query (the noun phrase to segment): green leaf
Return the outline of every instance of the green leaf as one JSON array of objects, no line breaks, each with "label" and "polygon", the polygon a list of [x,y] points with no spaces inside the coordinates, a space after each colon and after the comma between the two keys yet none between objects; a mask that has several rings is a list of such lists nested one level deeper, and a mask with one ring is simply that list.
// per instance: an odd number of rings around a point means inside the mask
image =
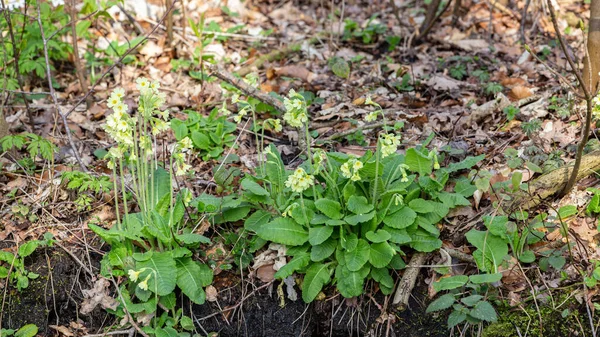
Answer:
[{"label": "green leaf", "polygon": [[369,259],[370,251],[370,247],[366,240],[358,239],[357,247],[354,250],[345,252],[344,257],[347,267],[351,271],[356,271],[360,270]]},{"label": "green leaf", "polygon": [[191,331],[195,329],[195,326],[192,319],[188,316],[183,315],[180,320],[180,324],[183,329],[189,331]]},{"label": "green leaf", "polygon": [[410,247],[418,251],[423,252],[431,252],[440,248],[442,244],[441,240],[422,229],[418,229],[412,236],[412,240],[409,244]]},{"label": "green leaf", "polygon": [[337,265],[335,273],[335,277],[337,281],[337,288],[344,297],[349,298],[361,295],[363,292],[364,282],[366,275],[364,277],[360,271],[352,271],[348,270],[347,266],[343,265]]},{"label": "green leaf", "polygon": [[337,240],[332,238],[331,238],[320,244],[316,245],[312,247],[310,257],[312,261],[317,262],[322,261],[331,256],[335,250],[337,246]]},{"label": "green leaf", "polygon": [[469,315],[480,320],[490,322],[495,322],[497,319],[497,315],[495,310],[489,302],[485,301],[481,301],[476,304],[474,308],[469,312]]},{"label": "green leaf", "polygon": [[469,279],[469,277],[465,275],[457,275],[459,276],[444,277],[439,280],[433,284],[433,287],[436,292],[439,292],[444,290],[448,290],[455,289],[461,287],[467,283]]},{"label": "green leaf", "polygon": [[23,258],[28,256],[32,254],[35,250],[42,242],[37,240],[33,240],[24,244],[19,247],[18,252],[19,257]]},{"label": "green leaf", "polygon": [[466,198],[471,197],[476,190],[478,190],[476,186],[471,184],[470,180],[464,178],[457,181],[455,186],[454,188],[454,192],[459,194]]},{"label": "green leaf", "polygon": [[416,172],[422,175],[428,175],[432,173],[433,167],[433,161],[432,159],[413,148],[409,148],[406,152],[405,159],[405,163],[409,168],[412,172]]},{"label": "green leaf", "polygon": [[194,233],[187,233],[183,234],[180,234],[176,235],[177,239],[181,241],[186,244],[190,244],[189,245],[198,243],[209,244],[211,243],[210,239],[202,235]]},{"label": "green leaf", "polygon": [[28,324],[23,326],[15,332],[14,336],[17,337],[33,337],[37,335],[38,331],[38,327],[34,324]]},{"label": "green leaf", "polygon": [[303,226],[298,224],[293,220],[289,218],[280,217],[264,225],[257,231],[257,235],[263,239],[277,243],[294,246],[304,244],[308,239],[308,232]]},{"label": "green leaf", "polygon": [[467,317],[466,313],[465,313],[461,311],[455,310],[450,313],[450,314],[448,318],[448,328],[452,328],[459,324],[463,322]]},{"label": "green leaf", "polygon": [[358,214],[347,216],[344,219],[348,224],[353,225],[357,225],[357,224],[366,222],[374,218],[375,214],[375,210],[365,214]]},{"label": "green leaf", "polygon": [[561,207],[558,212],[558,214],[561,220],[563,220],[577,214],[578,213],[577,208],[575,205],[568,205]]},{"label": "green leaf", "polygon": [[244,225],[244,229],[251,231],[256,232],[265,224],[270,220],[272,214],[266,211],[262,210],[257,210],[245,220]]},{"label": "green leaf", "polygon": [[465,169],[469,169],[476,165],[485,158],[485,154],[480,155],[475,157],[471,156],[467,157],[463,160],[457,163],[453,163],[448,165],[445,170],[449,173],[450,173]]},{"label": "green leaf", "polygon": [[330,281],[330,272],[328,268],[328,264],[314,263],[308,269],[305,275],[302,285],[302,297],[305,303],[309,303],[313,301],[321,291],[324,285]]},{"label": "green leaf", "polygon": [[454,304],[455,300],[455,298],[453,294],[446,294],[441,296],[437,299],[430,303],[426,310],[426,313],[430,313],[432,312],[444,310],[449,308]]},{"label": "green leaf", "polygon": [[248,178],[244,178],[241,183],[241,187],[245,190],[249,191],[257,195],[262,196],[270,196],[270,193],[256,182]]},{"label": "green leaf", "polygon": [[154,252],[148,260],[139,262],[136,263],[136,269],[141,270],[147,267],[147,272],[144,272],[141,277],[143,280],[147,275],[151,275],[148,282],[148,290],[153,292],[160,296],[164,296],[174,291],[176,284],[176,280],[174,276],[177,272],[175,261],[171,256],[171,254],[166,252]]},{"label": "green leaf", "polygon": [[210,268],[204,264],[200,264],[188,257],[176,259],[177,265],[177,285],[185,295],[189,297],[191,301],[197,304],[203,304],[205,301],[205,293],[203,288],[209,285],[212,281],[213,276]]},{"label": "green leaf", "polygon": [[478,249],[472,254],[480,270],[487,272],[496,273],[500,264],[508,253],[508,245],[503,239],[486,231],[471,230],[466,235],[467,240]]},{"label": "green leaf", "polygon": [[471,282],[475,284],[492,283],[500,281],[502,278],[502,273],[496,273],[494,274],[478,274],[469,276],[470,283]]},{"label": "green leaf", "polygon": [[472,307],[478,303],[483,297],[482,295],[478,295],[474,294],[463,298],[461,300],[462,303],[469,307]]},{"label": "green leaf", "polygon": [[374,243],[378,243],[386,241],[390,239],[391,237],[390,233],[383,229],[380,229],[374,232],[372,231],[366,232],[365,236],[368,240]]},{"label": "green leaf", "polygon": [[418,199],[411,200],[409,203],[409,207],[413,210],[418,213],[429,213],[434,211],[435,209],[436,203],[426,200],[418,198]]},{"label": "green leaf", "polygon": [[375,243],[371,244],[370,248],[369,259],[370,263],[376,268],[382,268],[388,265],[396,252],[387,242],[381,242],[379,243]]},{"label": "green leaf", "polygon": [[341,212],[341,206],[339,202],[332,200],[323,198],[315,201],[315,207],[320,211],[327,216],[332,219],[336,219],[337,220],[342,218],[343,216]]},{"label": "green leaf", "polygon": [[211,150],[211,143],[212,145],[210,138],[205,134],[201,132],[194,130],[191,134],[191,138],[193,143],[196,148],[207,151]]},{"label": "green leaf", "polygon": [[294,272],[307,266],[310,261],[310,256],[306,252],[302,254],[298,255],[293,258],[277,271],[274,276],[277,279],[284,279],[293,274]]},{"label": "green leaf", "polygon": [[519,260],[524,263],[531,263],[535,261],[536,259],[535,254],[530,250],[526,250],[519,255]]},{"label": "green leaf", "polygon": [[370,212],[374,208],[372,204],[369,204],[367,200],[364,196],[359,196],[353,195],[349,198],[347,208],[352,212],[355,214],[364,214]]},{"label": "green leaf", "polygon": [[347,61],[340,57],[334,56],[335,57],[331,57],[328,61],[328,65],[334,74],[339,77],[346,79],[348,78],[350,71],[350,67]]},{"label": "green leaf", "polygon": [[384,230],[386,230],[390,235],[391,236],[389,240],[390,242],[402,245],[408,243],[412,240],[410,236],[411,235],[408,235],[407,231],[403,229],[401,230],[392,228],[385,226],[384,225]]},{"label": "green leaf", "polygon": [[392,214],[385,217],[382,221],[388,226],[397,229],[403,229],[408,227],[413,224],[416,219],[417,215],[415,211],[410,208],[405,206],[396,212]]},{"label": "green leaf", "polygon": [[318,245],[322,243],[328,239],[331,235],[333,232],[333,227],[327,226],[317,226],[309,228],[309,241],[311,245]]}]

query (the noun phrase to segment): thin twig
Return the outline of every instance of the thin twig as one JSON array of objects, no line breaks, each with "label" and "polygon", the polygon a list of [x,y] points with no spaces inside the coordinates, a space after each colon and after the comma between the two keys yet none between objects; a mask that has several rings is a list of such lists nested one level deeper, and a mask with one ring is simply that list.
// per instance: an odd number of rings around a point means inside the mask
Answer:
[{"label": "thin twig", "polygon": [[[50,62],[49,60],[47,42],[43,26],[41,16],[40,4],[38,2],[37,7],[37,11],[38,15],[37,20],[41,35],[43,44],[44,56],[46,68],[46,74],[51,97],[53,101],[55,108],[57,112],[61,118],[64,126],[66,135],[70,146],[73,152],[75,158],[84,172],[88,172],[86,165],[82,161],[78,152],[77,148],[74,143],[72,137],[71,132],[68,125],[67,117],[62,111],[60,107],[52,84],[52,80],[50,68]],[[89,94],[84,96],[86,99]]]},{"label": "thin twig", "polygon": [[569,179],[563,190],[561,191],[561,195],[566,195],[572,189],[576,182],[578,173],[581,163],[585,146],[588,140],[592,122],[592,95],[584,83],[582,75],[576,67],[574,61],[571,56],[561,35],[557,20],[555,11],[550,1],[551,0],[547,0],[548,7],[553,25],[562,50],[572,70],[575,75],[584,94],[586,103],[587,110],[585,124],[583,128],[580,142],[578,145],[573,170]]},{"label": "thin twig", "polygon": [[[21,93],[22,98],[25,104],[30,126],[34,133],[34,122],[32,112],[29,106],[28,100],[24,93],[23,81],[20,73],[19,62],[19,53],[15,39],[12,25],[12,21],[10,15],[8,11],[4,11],[5,19],[7,23],[9,36],[10,37],[13,53],[15,73],[17,80]],[[1,0],[2,8],[6,8],[5,1]]]},{"label": "thin twig", "polygon": [[351,135],[357,132],[373,129],[379,128],[385,126],[392,126],[397,122],[395,121],[388,121],[386,122],[381,122],[370,124],[365,124],[365,125],[350,129],[342,132],[336,133],[324,139],[326,141],[330,141],[345,137],[349,135]]},{"label": "thin twig", "polygon": [[273,97],[268,95],[244,82],[243,80],[234,76],[234,75],[217,65],[207,64],[206,66],[212,73],[216,77],[234,86],[240,90],[244,94],[255,98],[263,102],[272,106],[280,112],[285,113],[286,111],[285,107],[282,102]]},{"label": "thin twig", "polygon": [[82,336],[85,337],[101,337],[117,335],[130,335],[132,331],[135,331],[135,328],[131,328],[127,330],[120,330],[107,332],[99,334],[89,334]]},{"label": "thin twig", "polygon": [[[64,114],[66,118],[83,102],[85,101],[90,94],[94,92],[95,87],[103,80],[105,76],[109,74],[113,69],[121,64],[124,58],[131,54],[135,50],[153,34],[159,27],[159,25],[155,25],[141,40],[129,49],[122,55],[120,56],[118,60],[109,67],[106,70],[92,85],[89,92],[78,100],[71,109]],[[173,9],[178,0],[174,0],[171,6],[159,21],[160,24],[166,19],[167,13]]]}]

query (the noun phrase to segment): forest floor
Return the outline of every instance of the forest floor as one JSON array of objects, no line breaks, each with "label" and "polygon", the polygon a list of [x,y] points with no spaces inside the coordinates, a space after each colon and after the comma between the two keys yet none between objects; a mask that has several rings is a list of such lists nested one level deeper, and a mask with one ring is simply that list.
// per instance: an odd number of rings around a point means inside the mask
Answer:
[{"label": "forest floor", "polygon": [[[81,164],[97,174],[110,174],[106,160],[98,159],[98,153],[112,145],[102,127],[111,112],[106,103],[113,88],[122,87],[131,94],[139,77],[158,80],[167,97],[166,105],[173,116],[184,119],[189,108],[205,116],[223,104],[221,81],[201,71],[201,64],[213,60],[227,73],[258,73],[260,91],[285,96],[290,89],[312,93],[309,129],[318,147],[359,156],[376,147],[377,129],[362,122],[370,110],[364,104],[367,96],[381,106],[392,123],[403,122],[401,149],[426,142],[447,154],[444,165],[471,156],[486,155],[476,170],[487,172],[490,184],[507,181],[518,171],[524,184],[573,160],[586,107],[562,78],[575,83],[549,17],[540,2],[532,1],[523,21],[525,1],[498,1],[494,7],[487,1],[465,0],[455,10],[453,1],[424,37],[418,35],[428,7],[419,1],[397,1],[397,14],[388,1],[252,1],[213,5],[213,1],[186,1],[183,12],[177,2],[171,41],[162,22],[164,7],[152,4],[134,9],[135,1],[124,5],[134,17],[133,21],[117,9],[109,11],[112,17],[88,28],[101,47],[109,41],[124,43],[156,28],[148,40],[130,54],[132,60],[109,59],[118,65],[101,79],[109,64],[93,65],[96,83],[89,104],[74,105],[84,96],[71,62],[55,65],[56,94],[63,109],[72,110],[67,120]],[[201,337],[215,332],[220,336],[542,336],[592,336],[590,321],[598,322],[593,299],[598,289],[583,287],[583,275],[591,275],[597,258],[597,216],[585,212],[600,178],[590,174],[563,198],[549,198],[515,222],[522,227],[539,214],[552,214],[565,205],[575,205],[578,213],[566,220],[568,234],[548,233],[544,240],[531,246],[539,259],[520,268],[518,262],[503,270],[495,305],[500,317],[497,323],[448,328],[446,314],[424,312],[437,293],[432,286],[440,276],[432,267],[421,269],[407,309],[399,312],[372,284],[359,298],[344,299],[331,287],[325,289],[326,299],[306,305],[301,299],[281,301],[273,274],[251,266],[256,256],[242,255],[235,239],[244,229],[241,222],[203,228],[213,243],[205,249],[214,267],[214,301],[188,307]],[[80,168],[48,96],[30,102],[34,120],[30,121],[25,107],[20,102],[4,106],[11,133],[32,132],[49,139],[60,149],[52,165],[38,162],[38,170],[24,170],[19,159],[26,157],[25,151],[6,152],[0,159],[0,250],[15,253],[18,247],[49,232],[57,243],[37,250],[25,259],[25,269],[40,275],[22,290],[0,278],[1,299],[0,322],[3,328],[17,329],[24,324],[36,324],[41,335],[83,336],[121,329],[119,321],[99,306],[86,315],[79,313],[90,292],[114,294],[113,285],[96,289],[101,260],[108,248],[88,227],[89,222],[109,228],[116,218],[111,195],[89,193],[91,199],[82,207],[78,194],[59,179],[62,172]],[[182,183],[197,195],[206,191],[219,194],[214,172],[222,163],[245,173],[256,169],[258,148],[249,123],[237,123],[234,143],[221,145],[216,155],[193,159],[194,178]],[[500,196],[492,189],[475,193],[470,205],[455,209],[445,218],[440,235],[444,246],[470,255],[473,251],[464,233],[483,227],[482,216],[498,212]],[[577,24],[589,18],[589,6],[576,1],[560,1],[558,25],[576,60],[583,60],[584,37]],[[298,131],[286,127],[280,132],[267,132],[266,142],[276,145],[289,168],[301,163]],[[188,20],[206,23],[201,44],[189,28]],[[476,269],[476,264],[453,259],[463,274]],[[427,258],[427,265],[442,265],[445,257],[433,252]],[[44,81],[30,81],[27,91],[46,90]],[[257,117],[262,120],[277,116],[276,110],[265,108]],[[586,151],[600,148],[595,131]],[[560,244],[564,241],[576,242],[571,250]],[[243,269],[236,263],[243,258],[250,259]],[[80,48],[87,49],[89,40],[80,40]]]}]

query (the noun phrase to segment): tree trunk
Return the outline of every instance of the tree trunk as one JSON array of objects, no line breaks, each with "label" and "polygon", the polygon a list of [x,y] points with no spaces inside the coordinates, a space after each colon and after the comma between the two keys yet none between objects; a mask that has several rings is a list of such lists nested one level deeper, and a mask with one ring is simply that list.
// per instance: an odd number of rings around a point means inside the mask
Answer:
[{"label": "tree trunk", "polygon": [[592,0],[590,7],[590,16],[587,48],[588,54],[584,60],[583,80],[590,93],[595,96],[598,88],[600,65],[600,0]]}]

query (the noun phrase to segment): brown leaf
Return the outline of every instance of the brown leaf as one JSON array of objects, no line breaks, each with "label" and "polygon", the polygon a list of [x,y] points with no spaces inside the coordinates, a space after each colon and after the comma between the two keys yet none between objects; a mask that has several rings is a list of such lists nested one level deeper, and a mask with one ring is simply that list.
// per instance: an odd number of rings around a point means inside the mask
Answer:
[{"label": "brown leaf", "polygon": [[68,337],[70,337],[74,336],[74,333],[68,328],[64,326],[51,325],[47,326],[52,329],[57,331],[60,335]]},{"label": "brown leaf", "polygon": [[80,312],[85,315],[90,313],[99,305],[104,309],[108,309],[115,310],[119,304],[117,300],[111,296],[108,289],[109,287],[109,281],[103,278],[99,278],[94,284],[92,289],[85,289],[81,291],[84,297],[84,300],[80,308]]},{"label": "brown leaf", "polygon": [[256,274],[259,279],[263,282],[266,283],[270,282],[274,280],[274,276],[276,271],[273,268],[273,264],[267,264],[269,265],[264,265],[260,267],[256,270]]},{"label": "brown leaf", "polygon": [[205,290],[206,296],[206,300],[210,302],[214,302],[218,300],[218,292],[216,288],[212,285],[208,285]]},{"label": "brown leaf", "polygon": [[511,100],[515,101],[529,97],[533,95],[533,93],[530,89],[526,87],[521,85],[516,85],[518,86],[513,87],[509,93],[508,95]]},{"label": "brown leaf", "polygon": [[297,78],[301,79],[306,82],[310,83],[316,79],[318,75],[312,72],[303,66],[295,65],[290,65],[275,69],[275,73],[279,76],[284,76]]}]

